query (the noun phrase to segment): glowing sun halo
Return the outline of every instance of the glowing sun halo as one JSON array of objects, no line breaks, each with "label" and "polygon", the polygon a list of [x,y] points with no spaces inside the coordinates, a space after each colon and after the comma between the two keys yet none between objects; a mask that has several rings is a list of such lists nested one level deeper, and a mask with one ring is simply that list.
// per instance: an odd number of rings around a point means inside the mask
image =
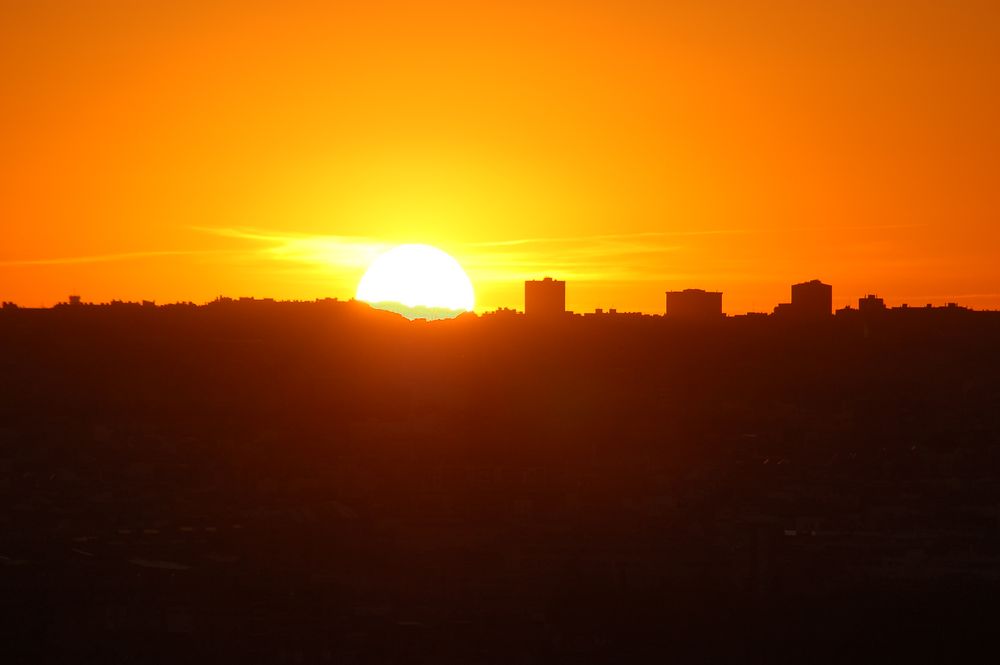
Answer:
[{"label": "glowing sun halo", "polygon": [[369,303],[400,303],[408,307],[428,307],[472,311],[474,304],[474,294],[471,282],[459,263],[444,251],[431,246],[420,244],[403,244],[395,247],[377,257],[370,265],[358,284],[356,298]]}]

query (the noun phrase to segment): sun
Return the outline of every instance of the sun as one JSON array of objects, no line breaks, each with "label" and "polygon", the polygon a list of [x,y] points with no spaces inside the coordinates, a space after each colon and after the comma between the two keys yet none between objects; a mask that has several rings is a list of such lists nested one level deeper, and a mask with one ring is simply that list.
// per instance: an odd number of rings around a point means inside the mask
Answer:
[{"label": "sun", "polygon": [[[395,247],[378,256],[371,264],[359,282],[355,298],[374,305],[389,304],[399,304],[409,308],[438,308],[459,311],[471,311],[474,306],[474,293],[472,283],[459,263],[447,253],[432,246],[421,244],[404,244]],[[390,306],[385,309],[397,309]]]}]

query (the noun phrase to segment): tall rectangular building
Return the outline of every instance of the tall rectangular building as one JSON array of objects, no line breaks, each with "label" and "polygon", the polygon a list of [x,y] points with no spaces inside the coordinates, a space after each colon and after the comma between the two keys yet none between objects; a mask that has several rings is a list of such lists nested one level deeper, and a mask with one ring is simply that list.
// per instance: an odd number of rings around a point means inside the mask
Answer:
[{"label": "tall rectangular building", "polygon": [[533,317],[559,317],[565,313],[565,290],[566,282],[547,277],[542,280],[530,280],[525,282],[525,315]]},{"label": "tall rectangular building", "polygon": [[792,285],[791,290],[791,309],[796,316],[804,318],[820,318],[832,315],[832,286],[815,279],[808,282]]},{"label": "tall rectangular building", "polygon": [[722,292],[708,292],[701,289],[686,289],[682,291],[666,291],[666,316],[671,319],[684,320],[697,320],[701,321],[718,319],[722,317]]}]

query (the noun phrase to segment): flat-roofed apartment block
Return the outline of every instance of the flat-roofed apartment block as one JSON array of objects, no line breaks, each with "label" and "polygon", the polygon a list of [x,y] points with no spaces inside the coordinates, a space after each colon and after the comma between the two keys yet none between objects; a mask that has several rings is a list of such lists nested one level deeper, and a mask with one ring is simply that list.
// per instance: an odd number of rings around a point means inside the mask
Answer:
[{"label": "flat-roofed apartment block", "polygon": [[565,290],[566,282],[547,277],[542,280],[530,280],[525,282],[525,315],[533,317],[551,318],[562,316],[565,312]]},{"label": "flat-roofed apartment block", "polygon": [[686,289],[682,291],[666,291],[666,316],[671,319],[684,320],[714,320],[722,318],[722,292],[710,292],[700,289]]}]

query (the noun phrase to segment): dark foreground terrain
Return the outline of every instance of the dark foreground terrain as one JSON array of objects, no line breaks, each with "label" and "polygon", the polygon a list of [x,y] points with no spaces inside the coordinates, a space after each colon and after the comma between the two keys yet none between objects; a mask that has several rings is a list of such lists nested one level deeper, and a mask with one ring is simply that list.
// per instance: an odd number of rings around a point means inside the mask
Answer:
[{"label": "dark foreground terrain", "polygon": [[850,313],[812,324],[761,318],[730,319],[711,326],[680,326],[655,317],[603,316],[543,324],[508,313],[430,323],[412,322],[353,303],[234,303],[195,307],[85,306],[0,312],[0,660],[10,663],[316,663],[969,662],[994,652],[1000,593],[1000,315],[953,310],[891,311],[866,318]]}]

